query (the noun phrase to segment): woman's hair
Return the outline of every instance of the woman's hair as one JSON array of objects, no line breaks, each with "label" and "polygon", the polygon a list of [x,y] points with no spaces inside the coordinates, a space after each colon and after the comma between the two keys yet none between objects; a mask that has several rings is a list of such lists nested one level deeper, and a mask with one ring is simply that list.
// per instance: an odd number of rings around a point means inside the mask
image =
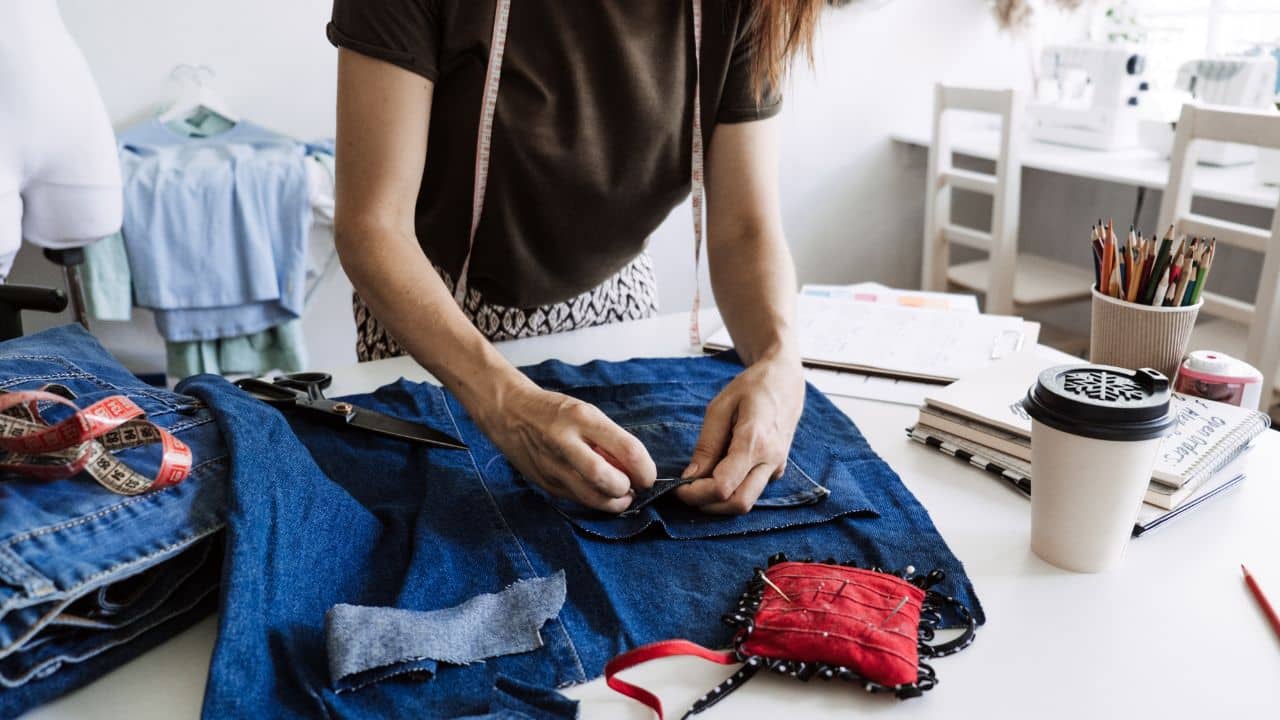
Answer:
[{"label": "woman's hair", "polygon": [[758,99],[769,89],[779,89],[785,77],[791,61],[797,54],[803,54],[809,62],[813,62],[812,50],[820,13],[826,0],[746,0],[751,6],[747,25],[753,48],[751,71],[754,89]]}]

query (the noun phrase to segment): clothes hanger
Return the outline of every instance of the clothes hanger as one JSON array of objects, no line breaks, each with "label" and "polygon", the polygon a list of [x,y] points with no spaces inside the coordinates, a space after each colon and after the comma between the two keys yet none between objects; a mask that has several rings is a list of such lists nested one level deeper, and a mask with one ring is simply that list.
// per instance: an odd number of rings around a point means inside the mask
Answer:
[{"label": "clothes hanger", "polygon": [[194,67],[188,64],[182,64],[175,67],[170,74],[170,78],[183,83],[176,98],[158,117],[160,122],[165,123],[190,119],[201,111],[217,115],[232,124],[239,123],[239,116],[232,111],[226,102],[208,83],[215,75],[212,69],[204,65]]}]

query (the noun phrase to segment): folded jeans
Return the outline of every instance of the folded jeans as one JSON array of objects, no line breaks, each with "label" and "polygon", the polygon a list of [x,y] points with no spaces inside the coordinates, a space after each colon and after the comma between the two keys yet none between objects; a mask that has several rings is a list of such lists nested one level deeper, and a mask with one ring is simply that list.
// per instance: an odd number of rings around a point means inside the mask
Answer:
[{"label": "folded jeans", "polygon": [[[15,715],[112,670],[131,643],[155,644],[210,611],[220,575],[229,457],[210,410],[195,399],[143,384],[115,361],[85,329],[73,324],[0,344],[0,390],[30,390],[54,383],[71,390],[80,408],[111,395],[125,395],[143,409],[152,422],[174,434],[191,448],[195,464],[189,477],[178,485],[132,497],[111,493],[84,473],[65,480],[42,481],[11,474],[0,475],[0,718]],[[142,473],[153,473],[160,459],[151,449],[121,451],[118,457]]]}]

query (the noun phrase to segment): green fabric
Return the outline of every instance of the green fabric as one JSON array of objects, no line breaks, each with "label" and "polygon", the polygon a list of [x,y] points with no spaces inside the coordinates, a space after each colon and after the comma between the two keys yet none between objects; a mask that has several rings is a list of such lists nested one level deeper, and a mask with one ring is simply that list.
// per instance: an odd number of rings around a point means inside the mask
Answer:
[{"label": "green fabric", "polygon": [[301,321],[294,320],[259,333],[215,340],[167,343],[167,375],[181,378],[203,373],[229,375],[261,375],[273,370],[292,372],[304,369],[307,363]]},{"label": "green fabric", "polygon": [[86,247],[82,276],[87,311],[93,319],[112,321],[127,321],[131,320],[132,296],[131,274],[122,234],[118,232]]}]

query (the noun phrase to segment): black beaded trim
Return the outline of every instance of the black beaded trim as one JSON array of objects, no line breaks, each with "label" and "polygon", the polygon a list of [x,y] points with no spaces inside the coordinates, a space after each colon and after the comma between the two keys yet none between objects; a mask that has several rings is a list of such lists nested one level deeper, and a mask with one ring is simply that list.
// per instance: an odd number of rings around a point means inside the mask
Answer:
[{"label": "black beaded trim", "polygon": [[[815,677],[825,680],[839,679],[860,684],[868,693],[891,692],[900,699],[917,697],[937,685],[937,676],[931,665],[922,661],[918,663],[918,677],[914,683],[888,686],[868,680],[850,668],[826,664],[774,658],[748,654],[741,648],[754,630],[755,615],[759,608],[766,586],[764,568],[755,568],[753,577],[740,597],[736,608],[722,617],[723,622],[738,629],[734,642],[735,654],[744,665],[739,671],[696,702],[683,717],[687,718],[717,703],[761,670],[794,677],[805,682]],[[830,565],[838,565],[894,575],[925,591],[920,617],[917,646],[920,657],[937,658],[957,653],[969,646],[976,637],[976,620],[965,606],[952,596],[943,595],[930,589],[945,580],[945,573],[938,568],[923,575],[917,575],[914,567],[909,566],[899,571],[887,571],[878,567],[864,568],[853,562],[837,562],[833,557],[819,562]],[[942,609],[951,608],[966,626],[960,637],[941,644],[932,644],[937,630],[942,621]],[[768,567],[787,561],[785,554],[779,553],[768,559]],[[796,562],[815,562],[808,558]]]}]

